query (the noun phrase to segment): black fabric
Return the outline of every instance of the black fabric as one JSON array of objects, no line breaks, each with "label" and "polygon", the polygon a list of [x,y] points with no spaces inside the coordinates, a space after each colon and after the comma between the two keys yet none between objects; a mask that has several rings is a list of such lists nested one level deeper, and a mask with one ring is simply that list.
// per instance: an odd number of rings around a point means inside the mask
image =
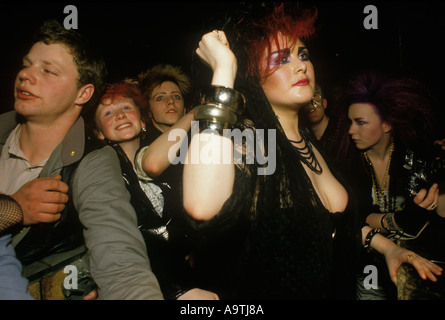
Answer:
[{"label": "black fabric", "polygon": [[[204,235],[203,249],[197,254],[195,266],[207,287],[219,294],[222,299],[321,299],[350,297],[354,279],[344,273],[333,274],[341,269],[341,264],[348,268],[353,265],[355,258],[353,254],[358,246],[357,231],[353,222],[352,207],[348,206],[344,213],[329,213],[322,204],[292,145],[288,140],[257,78],[247,71],[255,62],[247,53],[246,44],[249,39],[265,37],[261,30],[256,30],[252,21],[266,13],[268,6],[249,6],[229,15],[222,12],[221,20],[211,19],[208,30],[219,29],[225,32],[238,63],[238,71],[234,88],[246,97],[246,112],[237,125],[240,129],[264,130],[266,142],[268,132],[276,132],[276,144],[266,145],[265,155],[269,150],[276,152],[276,170],[272,175],[262,176],[257,174],[258,163],[237,165],[233,192],[219,214],[210,221],[202,223],[194,221],[192,225]],[[338,244],[331,237],[335,228],[340,232]],[[343,283],[344,292],[336,292],[334,286]],[[335,176],[339,178],[339,172],[332,166],[328,166]],[[336,250],[343,250],[336,259]],[[347,242],[347,250],[341,247]],[[201,70],[195,70],[198,76]]]},{"label": "black fabric", "polygon": [[319,150],[322,150],[325,156],[331,159],[334,159],[334,157],[336,150],[336,128],[335,123],[333,119],[330,119],[326,128],[323,134],[319,140],[318,139],[317,141],[315,136],[311,130],[308,130],[309,134],[311,135],[313,140],[318,147]]},{"label": "black fabric", "polygon": [[[203,286],[218,293],[222,298],[237,299],[322,299],[333,298],[335,278],[333,272],[341,268],[333,265],[339,260],[334,260],[334,242],[332,236],[334,230],[338,225],[340,233],[345,232],[345,214],[328,212],[321,203],[291,144],[286,140],[283,131],[278,131],[276,144],[277,168],[273,175],[257,175],[258,164],[244,164],[237,166],[233,193],[221,211],[215,218],[205,223],[193,222],[194,226],[204,234],[203,250],[197,252],[195,265],[197,272],[203,280]],[[239,89],[246,95],[249,116],[256,121],[254,125],[249,119],[238,124],[241,129],[265,128],[266,135],[268,129],[280,128],[273,113],[263,106],[270,106],[261,88],[250,88]],[[355,251],[354,247],[355,235],[343,234],[338,243],[343,243],[346,238],[351,241],[347,250]],[[346,279],[344,273],[337,278],[349,282],[343,284],[352,290],[353,286],[352,277]],[[350,297],[352,292],[336,292],[343,295],[334,298]],[[340,261],[346,265],[354,260],[353,255],[346,261]]]},{"label": "black fabric", "polygon": [[[185,292],[193,288],[194,281],[190,266],[186,259],[191,249],[192,234],[191,229],[187,229],[187,224],[181,219],[182,205],[178,193],[179,184],[182,176],[177,172],[182,172],[180,168],[169,167],[168,171],[152,181],[161,188],[164,199],[164,205],[162,217],[158,215],[149,199],[141,188],[136,174],[131,163],[119,144],[112,144],[118,155],[124,180],[131,196],[131,202],[137,214],[139,228],[145,241],[152,270],[158,280],[165,299],[173,300]],[[148,145],[154,141],[162,132],[148,129],[147,135],[141,134],[141,147]],[[156,231],[165,228],[165,233],[160,234]],[[164,238],[168,233],[168,239]]]},{"label": "black fabric", "polygon": [[[429,224],[424,230],[417,239],[396,242],[400,245],[414,251],[424,257],[430,259],[443,261],[444,257],[445,239],[445,219],[440,217],[436,212],[424,209],[416,205],[407,191],[407,182],[409,179],[410,172],[403,167],[405,159],[406,149],[397,141],[395,141],[395,146],[389,170],[390,180],[389,196],[398,199],[395,216],[397,224],[411,234],[417,234],[428,220]],[[352,185],[358,206],[358,222],[361,226],[365,225],[366,217],[371,213],[380,213],[380,207],[373,204],[372,195],[371,168],[364,159],[363,154],[357,151],[354,158],[349,159],[345,166],[345,173],[350,184]],[[392,291],[393,298],[396,299],[395,287],[389,278],[386,263],[382,255],[376,252],[367,253],[364,249],[361,252],[358,273],[363,273],[364,266],[369,265],[375,265],[383,272],[379,272],[379,284],[387,288]]]}]

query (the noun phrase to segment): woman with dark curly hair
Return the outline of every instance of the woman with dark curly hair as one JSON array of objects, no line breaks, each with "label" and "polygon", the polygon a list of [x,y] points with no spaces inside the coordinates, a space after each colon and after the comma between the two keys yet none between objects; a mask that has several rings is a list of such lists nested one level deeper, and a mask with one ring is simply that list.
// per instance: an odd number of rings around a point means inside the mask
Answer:
[{"label": "woman with dark curly hair", "polygon": [[[204,105],[196,108],[195,119],[199,120],[200,132],[192,137],[188,161],[184,166],[184,207],[194,220],[195,227],[205,234],[206,241],[194,257],[194,268],[201,276],[205,288],[217,293],[221,298],[270,299],[318,299],[350,297],[348,290],[353,282],[345,275],[353,270],[354,245],[362,243],[360,229],[347,231],[342,220],[350,217],[350,197],[338,173],[311,141],[307,132],[299,128],[298,112],[312,99],[315,84],[314,69],[305,43],[313,32],[317,11],[280,4],[264,14],[252,11],[242,13],[239,19],[231,15],[236,22],[232,29],[230,23],[224,21],[224,31],[216,30],[203,35],[196,53],[213,71],[212,88],[205,92]],[[249,131],[265,139],[256,139],[255,161],[251,164],[247,156],[242,163],[225,161],[224,151],[230,150],[235,153],[241,149],[247,154],[252,140],[247,139],[243,144],[232,141],[225,130],[232,128],[234,132],[239,129],[248,136]],[[395,258],[395,270],[411,253],[407,250],[401,250],[385,237],[377,235],[371,245],[385,247],[385,256]],[[342,238],[357,240],[347,244],[350,256],[341,267],[335,264],[334,248],[337,240],[346,245]],[[264,154],[277,155],[273,172],[264,171]],[[198,145],[199,155],[209,155],[211,161],[192,162],[199,158],[195,152]],[[240,91],[245,97],[245,114],[241,107]],[[417,265],[420,270],[429,269],[429,264]]]},{"label": "woman with dark curly hair", "polygon": [[[438,184],[440,177],[435,174],[428,178],[430,184],[420,184],[420,180],[415,179],[417,161],[425,162],[432,153],[433,139],[433,110],[431,97],[423,86],[413,79],[373,72],[363,72],[350,79],[342,94],[339,105],[344,110],[338,110],[339,116],[338,128],[343,129],[338,141],[338,154],[344,163],[357,196],[360,216],[359,220],[363,225],[367,223],[370,227],[391,239],[401,246],[414,251],[429,259],[444,261],[444,220],[436,212],[439,196]],[[385,271],[386,267],[378,261],[382,257],[371,254],[363,256],[363,265],[383,266],[383,272],[379,272],[379,288],[375,290],[367,290],[363,288],[363,276],[359,277],[358,295],[359,299],[395,299],[397,295],[396,287],[392,285]],[[402,268],[398,280],[399,298],[413,298],[436,297],[438,285],[422,282],[416,274],[410,274],[408,268]],[[409,259],[424,259],[412,254]]]}]

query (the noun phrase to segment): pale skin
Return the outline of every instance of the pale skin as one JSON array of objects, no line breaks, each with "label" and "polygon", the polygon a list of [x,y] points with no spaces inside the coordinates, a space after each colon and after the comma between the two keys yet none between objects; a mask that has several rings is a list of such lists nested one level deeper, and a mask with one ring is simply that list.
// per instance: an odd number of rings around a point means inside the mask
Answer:
[{"label": "pale skin", "polygon": [[[151,177],[156,177],[163,173],[171,164],[168,157],[169,151],[174,150],[176,152],[181,142],[183,141],[191,127],[191,122],[195,119],[192,111],[184,115],[185,110],[183,97],[179,87],[174,82],[166,81],[160,85],[155,87],[150,97],[150,112],[154,126],[164,133],[146,148],[142,159],[144,171]],[[169,140],[169,135],[171,131],[177,129],[182,129],[183,134],[176,140]]]},{"label": "pale skin", "polygon": [[[17,75],[14,86],[15,108],[16,112],[22,115],[26,120],[22,125],[22,130],[20,138],[20,148],[32,165],[47,159],[60,143],[79,116],[83,105],[90,99],[94,91],[94,86],[90,83],[79,88],[76,81],[79,75],[71,54],[65,46],[60,44],[52,44],[48,45],[39,42],[34,44],[23,60],[23,67]],[[54,177],[38,178],[26,184],[11,196],[19,203],[23,212],[23,221],[25,225],[41,222],[53,222],[58,220],[68,198],[67,194],[68,188],[59,175]]]},{"label": "pale skin", "polygon": [[138,150],[140,142],[139,134],[144,127],[145,129],[145,123],[142,121],[139,108],[135,104],[133,99],[124,97],[116,97],[113,102],[109,101],[103,101],[98,107],[96,111],[96,123],[98,128],[97,135],[99,139],[104,140],[105,138],[119,143],[134,167],[134,158],[137,150]]},{"label": "pale skin", "polygon": [[[292,47],[289,54],[287,63],[282,65],[269,75],[263,75],[261,84],[288,138],[292,140],[297,140],[301,138],[298,128],[298,111],[309,102],[313,95],[315,79],[312,63],[308,59],[308,54],[303,43],[299,40]],[[215,216],[232,193],[234,180],[234,165],[225,163],[221,160],[211,164],[186,164],[184,170],[184,182],[186,186],[184,193],[184,202],[186,209],[192,217],[198,220],[209,220]],[[211,84],[233,87],[237,66],[236,61],[223,32],[219,31],[204,35],[196,52],[215,72]],[[316,174],[304,164],[305,170],[312,182],[316,191],[326,208],[332,212],[343,211],[347,203],[347,195],[346,191],[333,176],[319,152],[314,148],[315,154],[323,170],[323,174]],[[212,144],[216,147],[232,143],[228,138],[212,135],[206,135],[207,142],[199,142],[200,148],[206,148],[208,144]],[[286,48],[287,37],[280,36],[281,48]],[[267,62],[266,55],[264,55],[263,71]],[[271,55],[275,54],[276,47],[272,47]],[[193,145],[193,139],[203,139],[196,135],[192,140]]]},{"label": "pale skin", "polygon": [[[290,48],[290,53],[285,63],[280,60],[280,65],[272,74],[263,76],[261,85],[275,113],[279,118],[280,123],[288,139],[295,141],[301,140],[299,129],[299,110],[308,104],[314,94],[315,80],[314,68],[309,59],[309,54],[303,43],[298,39],[296,43]],[[331,212],[341,212],[345,210],[348,200],[348,196],[345,189],[334,177],[330,171],[324,159],[315,147],[313,149],[316,157],[320,163],[323,172],[319,175],[305,165],[303,166],[324,206]],[[287,44],[287,38],[281,35],[279,38],[280,42],[280,48],[286,48]],[[271,51],[273,56],[277,49],[274,44]],[[305,143],[292,143],[296,146],[303,147]],[[307,84],[300,84],[303,79],[307,79]],[[264,59],[263,66],[263,71],[267,67]]]},{"label": "pale skin", "polygon": [[[22,126],[20,141],[20,148],[32,165],[48,158],[54,150],[61,142],[80,115],[83,106],[92,96],[94,92],[94,86],[90,84],[79,87],[77,81],[79,74],[72,55],[66,46],[57,43],[47,45],[41,42],[36,42],[23,60],[23,66],[17,75],[14,87],[15,111],[26,119]],[[24,225],[42,222],[53,222],[58,220],[68,200],[68,185],[61,181],[61,175],[52,177],[38,178],[23,185],[15,194],[11,195],[19,204],[22,209]],[[84,299],[92,299],[95,295],[93,291]]]},{"label": "pale skin", "polygon": [[[298,130],[298,110],[309,102],[313,94],[314,81],[313,68],[312,64],[301,55],[301,47],[305,46],[299,40],[290,51],[288,62],[274,71],[271,75],[263,76],[261,84],[288,138],[292,140],[298,141],[300,137]],[[184,206],[187,212],[196,220],[209,220],[219,213],[224,203],[230,196],[233,190],[234,180],[234,164],[199,164],[186,164],[184,168]],[[221,85],[233,88],[237,67],[236,59],[231,50],[224,32],[220,31],[214,31],[203,35],[196,52],[199,56],[214,72],[212,80],[212,85]],[[323,169],[323,173],[318,175],[305,166],[306,172],[310,178],[318,195],[325,206],[330,212],[343,211],[347,205],[348,197],[345,189],[333,177],[324,160],[315,148],[314,152]],[[371,243],[371,247],[376,249],[385,256],[392,276],[396,273],[401,264],[405,262],[414,265],[423,279],[427,277],[434,281],[436,276],[442,272],[441,268],[427,261],[420,264],[416,255],[408,257],[412,252],[396,246],[393,242],[378,234]],[[209,143],[219,147],[224,144],[232,144],[230,140],[222,136],[210,135],[205,142],[200,141],[199,146],[204,149]],[[303,78],[307,78],[307,85],[295,88],[293,86]],[[362,229],[363,242],[369,230],[367,226]],[[286,42],[287,38],[281,37],[282,44]],[[197,135],[193,138],[198,140],[201,134]]]},{"label": "pale skin", "polygon": [[[195,220],[209,220],[219,212],[222,206],[229,197],[233,188],[235,173],[234,165],[220,161],[215,161],[215,164],[211,163],[207,164],[186,164],[184,167],[184,190],[183,195],[185,209]],[[204,34],[195,53],[213,70],[213,75],[211,84],[233,88],[235,78],[237,69],[237,61],[229,46],[226,35],[221,31]],[[205,147],[214,145],[218,146],[229,145],[228,151],[233,149],[231,140],[217,135],[207,135],[204,140],[199,142],[200,149]],[[200,140],[200,133],[192,138],[191,145]],[[212,181],[218,181],[218,184],[212,183]],[[190,154],[187,159],[190,160]]]},{"label": "pale skin", "polygon": [[154,88],[149,100],[150,108],[150,117],[155,127],[159,129],[161,132],[165,132],[183,116],[185,110],[183,97],[179,87],[177,84],[171,81],[164,81],[158,86]]},{"label": "pale skin", "polygon": [[[391,126],[386,122],[382,121],[378,115],[374,106],[368,103],[356,103],[351,105],[348,112],[348,116],[351,121],[349,132],[358,149],[366,150],[369,157],[375,169],[377,177],[382,185],[389,157],[391,140]],[[385,256],[392,281],[397,285],[397,271],[402,263],[407,263],[411,264],[415,267],[422,279],[429,279],[432,281],[437,281],[436,275],[442,274],[442,268],[412,252],[398,246],[382,235],[377,235],[372,239],[371,246]],[[421,190],[414,199],[415,203],[424,208],[428,208],[433,203],[437,203],[438,199],[438,189],[437,184],[432,186],[428,192],[426,189]],[[371,228],[382,228],[381,221],[383,214],[379,213],[373,213],[368,216],[366,221],[372,227],[366,226],[362,228],[362,237],[363,241]],[[389,190],[389,183],[386,189]]]},{"label": "pale skin", "polygon": [[[140,144],[139,134],[145,126],[144,120],[142,120],[139,107],[134,103],[133,99],[125,97],[115,97],[114,101],[103,101],[98,107],[95,114],[95,120],[98,128],[96,133],[98,138],[103,140],[106,139],[119,143],[123,150],[134,166],[134,158]],[[195,288],[186,292],[177,299],[180,300],[218,300],[219,298],[215,293],[197,288]],[[97,299],[97,289],[85,296],[85,300]],[[161,143],[159,148],[156,153],[160,153],[159,149],[166,148]]]},{"label": "pale skin", "polygon": [[[378,234],[371,239],[371,247],[385,256],[390,277],[393,283],[397,286],[397,274],[401,265],[405,263],[414,266],[420,277],[424,280],[428,279],[434,282],[438,281],[436,276],[442,275],[443,269],[430,261],[409,250],[400,247],[382,235]],[[368,225],[362,228],[362,235],[363,243],[366,236],[371,229]]]},{"label": "pale skin", "polygon": [[[376,111],[375,107],[368,103],[355,103],[350,106],[348,114],[351,124],[349,132],[358,149],[366,151],[372,164],[382,187],[386,169],[389,159],[391,139],[391,126],[387,123],[381,120]],[[425,189],[420,190],[414,199],[414,202],[421,207],[432,211],[431,205],[439,203],[439,193],[438,184],[434,184],[428,191]],[[371,226],[381,228],[381,219],[384,214],[378,213],[374,213],[368,216],[367,221]],[[389,183],[386,187],[387,192],[389,189]]]}]

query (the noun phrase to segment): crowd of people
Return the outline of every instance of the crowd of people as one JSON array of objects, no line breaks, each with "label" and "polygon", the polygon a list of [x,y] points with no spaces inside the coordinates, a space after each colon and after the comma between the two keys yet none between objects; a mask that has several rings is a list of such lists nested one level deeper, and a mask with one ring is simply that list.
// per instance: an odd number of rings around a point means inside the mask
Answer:
[{"label": "crowd of people", "polygon": [[[27,280],[21,275],[22,267],[49,255],[85,245],[89,279],[96,285],[85,299],[153,300],[294,299],[445,299],[445,282],[441,279],[445,260],[445,211],[440,186],[443,178],[437,164],[441,155],[435,135],[433,100],[422,85],[409,77],[362,71],[340,90],[338,97],[327,98],[315,77],[317,66],[312,64],[307,43],[314,34],[317,9],[278,4],[250,16],[245,11],[204,32],[196,50],[197,62],[212,72],[204,87],[196,89],[193,79],[176,66],[159,63],[135,76],[108,83],[105,63],[87,39],[51,20],[42,25],[24,59],[14,85],[14,110],[0,116],[0,220],[0,299],[31,299]],[[264,174],[257,150],[254,162],[249,158],[253,140],[263,154],[276,154],[275,172]],[[371,265],[378,269],[378,284],[369,286],[364,268]],[[238,141],[225,134],[229,130],[253,133],[254,139]],[[188,150],[184,163],[172,163],[170,155]],[[194,122],[200,129],[192,135]],[[183,132],[172,140],[172,132]],[[243,161],[234,161],[237,152]],[[257,141],[273,141],[262,146]],[[197,102],[192,94],[201,93]]]}]

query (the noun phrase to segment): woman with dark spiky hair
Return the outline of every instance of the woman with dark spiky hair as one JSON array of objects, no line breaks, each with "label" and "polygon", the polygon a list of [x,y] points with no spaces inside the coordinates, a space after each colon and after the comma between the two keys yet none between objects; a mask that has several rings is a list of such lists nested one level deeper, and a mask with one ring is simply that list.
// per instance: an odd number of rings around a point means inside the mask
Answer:
[{"label": "woman with dark spiky hair", "polygon": [[[433,144],[433,110],[431,97],[423,86],[413,79],[373,72],[363,72],[350,79],[342,94],[339,105],[344,110],[338,110],[339,114],[338,127],[341,133],[338,142],[339,149],[338,156],[343,158],[344,164],[350,174],[350,180],[359,199],[359,220],[363,225],[367,223],[372,228],[377,228],[384,235],[391,239],[397,239],[398,244],[420,254],[427,259],[444,260],[444,237],[439,235],[444,233],[444,221],[436,212],[439,197],[438,176],[433,176],[429,184],[421,184],[412,178],[416,168],[410,169],[406,166],[415,166],[417,159],[427,160]],[[415,299],[438,296],[429,283],[426,291],[418,276],[409,274],[403,267],[399,275],[398,287],[406,294],[398,297]],[[359,299],[397,299],[396,287],[392,285],[387,272],[379,272],[379,287],[376,291],[363,289],[363,275],[359,277],[358,295]],[[371,255],[363,255],[363,265],[379,265],[385,270],[384,262],[379,264],[378,257]],[[415,254],[410,254],[410,259],[424,260]],[[416,292],[407,288],[418,287]],[[406,161],[412,157],[412,165]]]},{"label": "woman with dark spiky hair", "polygon": [[[341,95],[337,104],[342,110],[338,110],[339,124],[344,128],[348,128],[347,110],[344,110],[354,103],[368,103],[373,104],[382,120],[392,125],[391,136],[399,140],[405,148],[420,149],[425,152],[429,152],[428,147],[433,139],[434,124],[432,98],[427,89],[420,83],[414,79],[407,77],[403,77],[375,72],[363,72],[356,75],[349,80],[345,88],[342,88]],[[342,137],[339,138],[339,150],[338,155],[344,159],[346,153],[355,150],[352,139],[342,139],[350,134],[345,130],[341,130]]]}]

